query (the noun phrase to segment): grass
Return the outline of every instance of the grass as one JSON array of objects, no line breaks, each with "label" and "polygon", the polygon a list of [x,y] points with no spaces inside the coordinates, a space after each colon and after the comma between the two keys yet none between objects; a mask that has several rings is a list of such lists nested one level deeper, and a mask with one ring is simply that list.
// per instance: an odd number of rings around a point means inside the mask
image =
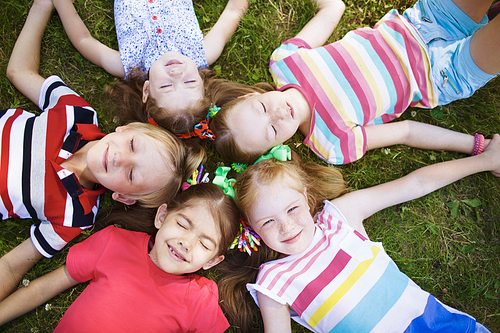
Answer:
[{"label": "grass", "polygon": [[[365,220],[366,229],[372,240],[383,241],[386,250],[402,270],[419,285],[447,304],[472,315],[494,332],[500,332],[500,180],[489,174],[483,173],[466,178],[420,199],[386,209]],[[314,13],[313,6],[307,1],[293,0],[251,0],[250,9],[219,59],[213,67],[221,77],[246,83],[269,81],[268,62],[270,54],[282,41],[295,35]],[[53,14],[43,39],[40,71],[43,76],[57,74],[71,87],[85,98],[97,110],[101,128],[106,132],[113,130],[116,124],[111,107],[102,94],[104,86],[112,81],[113,77],[81,57],[67,39],[57,14]],[[500,132],[500,79],[497,78],[478,91],[473,97],[431,111],[411,109],[403,114],[402,119],[412,119],[467,133],[479,132],[488,135]],[[418,150],[402,146],[396,146],[368,152],[359,162],[339,167],[343,172],[351,188],[358,189],[393,180],[423,166],[465,156],[457,153]],[[33,111],[38,109],[16,90],[4,76],[11,50],[21,29],[31,4],[30,0],[0,0],[1,8],[0,19],[0,104],[3,108],[18,107]],[[51,307],[48,311],[41,307],[1,327],[0,332],[44,332],[53,330],[66,309],[85,287],[81,285],[62,294],[50,301]],[[411,0],[346,0],[346,11],[338,28],[329,40],[334,42],[348,31],[366,25],[371,26],[391,8],[403,9],[411,5]],[[94,36],[111,47],[118,48],[113,21],[113,0],[75,0],[77,9]],[[0,230],[0,255],[4,254],[28,237],[31,221],[12,219],[3,221]],[[217,19],[225,4],[223,0],[197,0],[194,5],[202,28],[205,34]],[[32,280],[64,264],[66,249],[50,260],[41,260],[25,278]],[[297,135],[292,146],[305,158],[321,163],[308,148],[300,144],[301,138]],[[209,147],[210,169],[224,162]],[[102,200],[102,206],[112,204],[107,193]],[[307,331],[294,324],[294,333]],[[90,231],[73,241],[82,241]]]}]

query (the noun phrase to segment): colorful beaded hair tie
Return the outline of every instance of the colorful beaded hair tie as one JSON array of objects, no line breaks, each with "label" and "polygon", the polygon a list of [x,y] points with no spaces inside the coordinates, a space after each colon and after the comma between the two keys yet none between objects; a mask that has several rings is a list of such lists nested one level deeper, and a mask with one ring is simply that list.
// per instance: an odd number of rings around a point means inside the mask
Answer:
[{"label": "colorful beaded hair tie", "polygon": [[201,163],[199,170],[195,170],[190,178],[188,178],[186,182],[183,182],[181,186],[181,190],[184,191],[191,186],[196,184],[209,182],[209,174],[208,172],[202,177],[201,178],[204,167]]},{"label": "colorful beaded hair tie", "polygon": [[233,249],[237,246],[240,252],[247,252],[251,257],[252,248],[254,251],[258,251],[257,246],[260,246],[260,240],[261,240],[260,236],[255,233],[252,228],[247,225],[242,217],[240,217],[240,230],[238,234],[228,249],[228,250]]}]

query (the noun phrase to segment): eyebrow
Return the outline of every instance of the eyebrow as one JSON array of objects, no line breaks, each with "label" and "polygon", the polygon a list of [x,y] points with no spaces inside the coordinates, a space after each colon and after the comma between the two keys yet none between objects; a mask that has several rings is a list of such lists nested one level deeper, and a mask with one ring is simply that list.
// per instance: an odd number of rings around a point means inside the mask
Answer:
[{"label": "eyebrow", "polygon": [[[190,228],[194,228],[194,225],[192,221],[185,215],[181,213],[182,214],[179,214],[189,225]],[[206,239],[213,243],[215,247],[217,244],[213,238],[202,232],[201,237]]]}]

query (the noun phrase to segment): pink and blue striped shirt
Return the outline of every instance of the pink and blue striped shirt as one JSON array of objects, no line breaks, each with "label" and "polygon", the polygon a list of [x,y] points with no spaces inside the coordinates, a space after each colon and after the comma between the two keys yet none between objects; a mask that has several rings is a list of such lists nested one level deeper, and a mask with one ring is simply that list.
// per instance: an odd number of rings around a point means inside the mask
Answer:
[{"label": "pink and blue striped shirt", "polygon": [[291,317],[300,324],[315,332],[439,332],[475,332],[475,319],[468,315],[445,305],[415,284],[411,279],[399,270],[393,260],[385,253],[382,244],[370,241],[349,226],[342,213],[331,202],[325,201],[325,207],[316,217],[316,229],[313,241],[304,252],[262,264],[255,284],[247,284],[247,288],[258,305],[257,293],[261,293],[281,304],[287,304],[290,308]]},{"label": "pink and blue striped shirt", "polygon": [[410,106],[432,108],[438,105],[430,75],[430,64],[427,52],[427,47],[414,27],[395,10],[391,10],[373,28],[361,28],[350,32],[341,40],[312,50],[303,40],[291,38],[275,50],[271,58],[270,70],[278,90],[282,91],[289,88],[295,88],[301,91],[308,101],[312,114],[311,126],[304,143],[312,148],[317,155],[329,163],[336,164],[345,164],[355,161],[365,154],[366,146],[365,125],[382,124],[395,119]]}]

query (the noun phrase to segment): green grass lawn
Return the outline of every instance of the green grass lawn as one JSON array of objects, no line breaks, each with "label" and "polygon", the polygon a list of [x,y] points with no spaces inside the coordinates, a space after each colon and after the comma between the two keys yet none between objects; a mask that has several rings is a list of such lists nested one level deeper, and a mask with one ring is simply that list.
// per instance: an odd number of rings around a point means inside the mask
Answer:
[{"label": "green grass lawn", "polygon": [[[420,199],[385,209],[364,222],[370,239],[383,242],[386,250],[404,272],[424,289],[430,292],[446,304],[473,315],[493,332],[500,332],[500,181],[487,172],[466,178]],[[239,28],[213,67],[221,77],[246,83],[271,80],[267,69],[270,54],[282,41],[294,36],[313,15],[314,9],[308,0],[251,0],[251,5]],[[113,81],[113,77],[84,59],[71,45],[55,12],[51,18],[42,43],[41,74],[46,77],[56,73],[74,90],[84,97],[98,112],[101,129],[106,132],[113,130],[117,123],[110,105],[102,93],[104,86]],[[487,136],[500,132],[500,79],[497,78],[478,91],[473,97],[431,110],[410,109],[403,114],[402,119],[411,119],[466,133],[479,132]],[[368,152],[364,158],[350,165],[340,166],[351,188],[359,189],[396,179],[420,167],[442,161],[465,157],[461,154],[439,151],[426,151],[400,146],[394,146]],[[20,94],[4,76],[10,54],[31,5],[30,0],[0,0],[0,104],[3,108],[18,107],[37,112],[37,107]],[[44,332],[53,330],[66,309],[86,286],[81,285],[60,295],[49,302],[49,306],[39,308],[0,328],[0,332]],[[405,9],[414,2],[405,0],[346,0],[346,10],[341,22],[329,41],[335,41],[352,29],[367,25],[371,26],[391,8]],[[113,0],[75,0],[77,9],[94,36],[111,47],[118,48],[113,21]],[[13,219],[4,221],[0,230],[0,255],[4,254],[28,237],[31,221]],[[214,23],[225,6],[225,0],[194,0],[200,25],[206,33]],[[67,248],[50,260],[42,259],[25,278],[32,280],[58,267],[65,262]],[[298,134],[291,145],[306,159],[322,163],[308,148],[300,144],[301,138]],[[224,162],[209,148],[209,169]],[[112,204],[109,194],[104,194],[101,206]],[[307,331],[294,323],[293,328],[296,333]],[[93,231],[89,230],[73,242],[78,242]]]}]

